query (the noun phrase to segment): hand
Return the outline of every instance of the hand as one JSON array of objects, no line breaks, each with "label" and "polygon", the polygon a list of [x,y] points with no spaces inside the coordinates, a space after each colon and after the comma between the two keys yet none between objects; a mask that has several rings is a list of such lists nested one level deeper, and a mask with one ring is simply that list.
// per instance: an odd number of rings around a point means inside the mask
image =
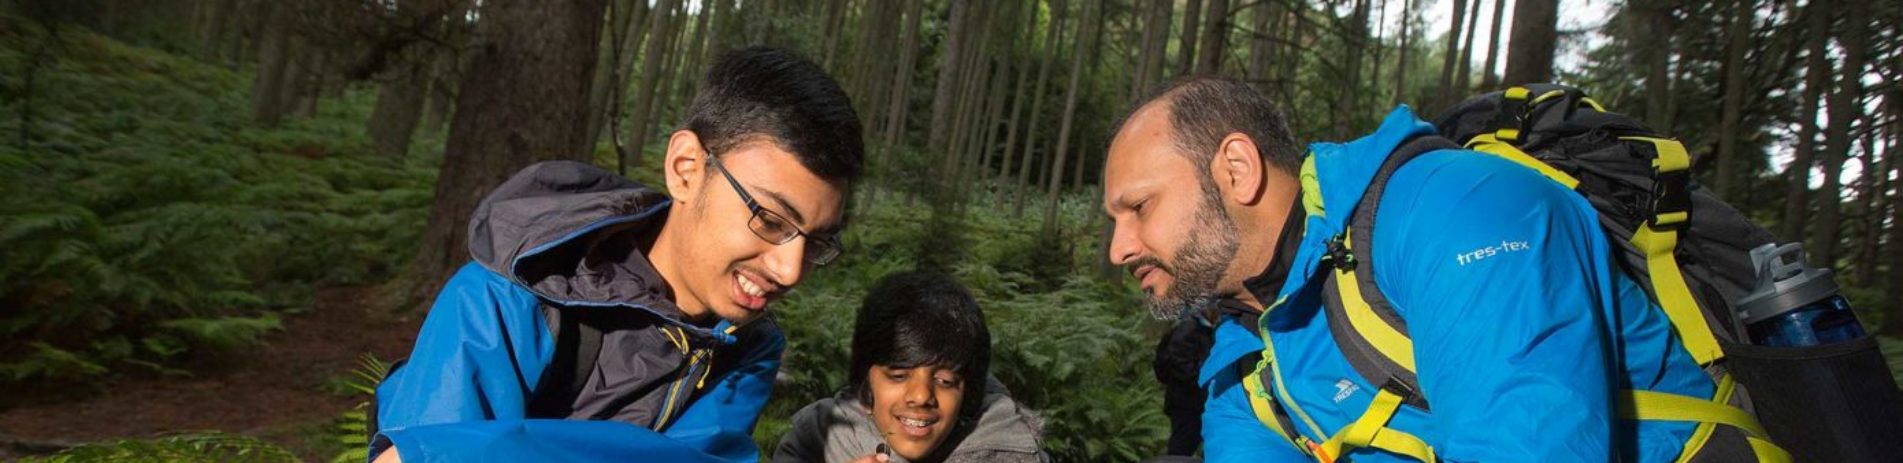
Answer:
[{"label": "hand", "polygon": [[854,460],[849,463],[886,463],[890,461],[890,457],[881,453],[874,453]]},{"label": "hand", "polygon": [[397,449],[393,446],[380,454],[372,463],[401,463],[401,459],[398,454]]}]

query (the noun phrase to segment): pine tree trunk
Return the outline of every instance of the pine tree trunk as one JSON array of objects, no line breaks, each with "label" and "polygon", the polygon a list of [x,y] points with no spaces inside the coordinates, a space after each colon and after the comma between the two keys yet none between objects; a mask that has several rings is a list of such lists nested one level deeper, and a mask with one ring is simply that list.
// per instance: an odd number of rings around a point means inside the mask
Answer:
[{"label": "pine tree trunk", "polygon": [[1268,93],[1269,71],[1274,60],[1275,43],[1271,39],[1271,24],[1279,10],[1279,4],[1270,2],[1256,6],[1251,13],[1251,31],[1249,45],[1249,60],[1245,72],[1246,79],[1256,84],[1259,92]]},{"label": "pine tree trunk", "polygon": [[[1450,97],[1454,83],[1454,75],[1458,67],[1460,38],[1465,24],[1465,16],[1468,0],[1454,0],[1451,12],[1452,22],[1448,33],[1445,39],[1443,62],[1439,81],[1434,95],[1431,99],[1432,103],[1436,109],[1447,105],[1447,101]],[[1516,36],[1515,47],[1519,44]]]},{"label": "pine tree trunk", "polygon": [[962,169],[968,157],[969,135],[975,118],[974,111],[980,105],[989,63],[986,56],[991,43],[989,39],[994,9],[982,4],[969,11],[966,26],[975,42],[966,42],[964,46],[960,75],[953,79],[957,86],[955,99],[951,107],[951,127],[947,134],[946,146],[942,154],[939,175],[932,176],[950,191],[962,182]]},{"label": "pine tree trunk", "polygon": [[1196,72],[1206,74],[1212,74],[1221,72],[1222,62],[1227,52],[1227,39],[1231,30],[1231,24],[1229,20],[1229,0],[1208,0],[1208,12],[1201,46],[1197,63]]},{"label": "pine tree trunk", "polygon": [[1722,199],[1737,200],[1730,192],[1737,182],[1737,166],[1740,162],[1739,141],[1744,130],[1740,126],[1743,113],[1745,79],[1746,53],[1754,19],[1755,0],[1739,0],[1732,9],[1733,14],[1728,27],[1724,69],[1724,88],[1716,158],[1712,162],[1716,164],[1715,180],[1712,185],[1715,194]]},{"label": "pine tree trunk", "polygon": [[1818,243],[1813,254],[1814,265],[1830,268],[1835,266],[1839,245],[1841,222],[1840,209],[1842,201],[1839,178],[1842,167],[1854,141],[1849,131],[1861,110],[1862,85],[1860,80],[1865,72],[1868,8],[1867,2],[1850,1],[1844,10],[1845,28],[1837,40],[1842,46],[1844,59],[1837,73],[1840,79],[1830,98],[1828,111],[1829,125],[1825,132],[1826,150],[1820,161],[1825,176],[1823,187],[1819,192],[1818,233],[1813,235]]},{"label": "pine tree trunk", "polygon": [[[1138,98],[1161,80],[1167,53],[1167,43],[1169,35],[1173,4],[1172,0],[1151,0],[1145,9],[1141,6],[1134,7],[1143,12],[1143,36],[1139,51],[1139,63],[1135,73],[1129,99],[1133,101]],[[1081,42],[1084,38],[1078,37],[1076,41]]]},{"label": "pine tree trunk", "polygon": [[705,53],[711,30],[711,15],[706,9],[695,14],[695,23],[693,39],[689,41],[691,49],[683,58],[686,62],[680,66],[677,79],[677,95],[687,99],[695,95],[703,83],[696,76],[703,72],[701,59]]},{"label": "pine tree trunk", "polygon": [[1040,56],[1041,62],[1039,66],[1037,80],[1033,88],[1033,102],[1027,118],[1026,137],[1015,184],[1022,187],[1014,190],[1013,211],[1014,217],[1022,217],[1030,192],[1035,189],[1035,177],[1031,175],[1040,134],[1045,132],[1039,128],[1038,122],[1042,116],[1054,60],[1060,51],[1061,33],[1067,21],[1068,8],[1066,0],[1051,0],[1051,7],[1053,18],[1046,32],[1044,51]]},{"label": "pine tree trunk", "polygon": [[376,151],[387,156],[402,156],[406,154],[422,114],[426,98],[429,93],[429,75],[428,66],[432,57],[419,53],[407,53],[403,63],[379,81],[377,100],[367,124],[367,132]]},{"label": "pine tree trunk", "polygon": [[956,76],[961,75],[962,70],[960,62],[968,33],[970,2],[975,0],[951,0],[950,20],[943,57],[939,70],[939,78],[935,84],[931,106],[930,121],[928,126],[927,151],[942,154],[946,152],[947,134],[953,113],[954,98],[958,84]]},{"label": "pine tree trunk", "polygon": [[266,2],[261,8],[263,26],[259,28],[263,33],[258,54],[258,64],[252,92],[252,108],[253,118],[265,127],[274,127],[281,122],[288,105],[282,98],[292,60],[291,49],[293,39],[290,25],[295,17],[289,6]]},{"label": "pine tree trunk", "polygon": [[597,63],[590,86],[588,136],[591,145],[599,141],[604,127],[608,122],[614,106],[620,103],[610,98],[618,93],[614,87],[619,82],[616,78],[624,72],[617,66],[625,45],[624,37],[636,30],[631,25],[635,20],[638,9],[645,8],[645,2],[636,0],[610,0],[608,17],[601,43],[598,47]]},{"label": "pine tree trunk", "polygon": [[1480,91],[1486,92],[1495,90],[1499,84],[1500,76],[1493,71],[1496,67],[1500,49],[1500,39],[1502,35],[1504,12],[1507,0],[1495,0],[1489,36],[1489,42],[1488,52],[1482,69],[1483,77]]},{"label": "pine tree trunk", "polygon": [[486,0],[482,6],[481,41],[472,71],[462,86],[423,240],[405,278],[391,284],[395,291],[415,291],[403,300],[409,303],[436,293],[451,272],[468,260],[466,228],[475,205],[496,185],[521,168],[539,161],[554,159],[585,160],[588,91],[606,0]]},{"label": "pine tree trunk", "polygon": [[1552,81],[1553,65],[1557,35],[1558,0],[1516,0],[1515,17],[1512,24],[1506,69],[1503,79],[1505,85],[1517,85]]},{"label": "pine tree trunk", "polygon": [[1403,5],[1401,17],[1401,27],[1394,84],[1394,96],[1391,104],[1396,105],[1407,102],[1406,87],[1409,70],[1409,58],[1412,54],[1412,48],[1410,44],[1410,29],[1413,21],[1413,0],[1403,0]]},{"label": "pine tree trunk", "polygon": [[1455,86],[1452,92],[1445,101],[1447,107],[1460,101],[1465,94],[1472,91],[1471,68],[1472,49],[1478,27],[1479,16],[1483,0],[1470,0],[1470,8],[1467,21],[1468,26],[1463,39],[1455,78]]},{"label": "pine tree trunk", "polygon": [[1640,47],[1639,53],[1643,56],[1646,68],[1645,91],[1646,100],[1645,119],[1653,128],[1670,135],[1662,125],[1668,101],[1672,97],[1670,89],[1670,63],[1672,55],[1672,23],[1671,10],[1667,0],[1636,0],[1628,6],[1636,13],[1632,30],[1627,31],[1630,46]]},{"label": "pine tree trunk", "polygon": [[898,72],[894,73],[893,82],[887,101],[889,105],[884,133],[884,143],[885,149],[881,150],[881,165],[889,164],[889,152],[899,147],[907,130],[910,89],[916,69],[917,47],[922,27],[925,0],[909,0],[902,20],[907,24],[902,34],[903,38],[898,67]]},{"label": "pine tree trunk", "polygon": [[688,51],[681,45],[687,38],[687,24],[688,16],[687,5],[683,2],[672,16],[673,19],[668,27],[670,34],[664,48],[666,53],[660,79],[656,86],[656,93],[648,120],[649,126],[645,132],[649,136],[655,136],[662,141],[666,138],[657,136],[666,131],[665,126],[669,116],[673,98],[684,93],[677,90],[670,91],[687,72],[683,68],[682,62]]},{"label": "pine tree trunk", "polygon": [[461,56],[454,50],[439,50],[433,63],[430,67],[430,89],[422,126],[426,131],[433,132],[445,130],[447,124],[453,116],[455,103],[459,96],[458,88],[466,73],[468,60]]},{"label": "pine tree trunk", "polygon": [[[900,149],[907,130],[909,111],[909,98],[912,81],[916,70],[917,45],[923,21],[924,0],[905,0],[904,9],[895,20],[903,22],[905,28],[900,33],[899,61],[891,77],[892,81],[885,101],[887,105],[880,133],[880,142],[876,145],[874,162],[871,168],[876,177],[889,184],[896,184],[891,178],[893,152]],[[879,189],[874,188],[869,192],[865,206],[869,207],[877,202]]]},{"label": "pine tree trunk", "polygon": [[642,70],[637,88],[637,97],[631,113],[627,136],[628,144],[619,155],[618,171],[625,174],[639,167],[649,135],[649,121],[656,116],[651,109],[662,77],[664,60],[667,54],[665,48],[667,40],[671,33],[667,26],[672,23],[672,16],[681,0],[658,0],[649,14],[648,36],[642,56]]},{"label": "pine tree trunk", "polygon": [[[1903,287],[1903,188],[1897,188],[1889,193],[1890,217],[1885,258],[1889,264],[1887,287],[1892,290],[1888,306],[1884,311],[1886,324],[1881,328],[1884,334],[1894,336],[1903,335],[1903,304],[1895,294],[1895,289]],[[1893,86],[1885,96],[1885,103],[1893,120],[1903,120],[1903,87]],[[1886,131],[1890,139],[1885,153],[1886,157],[1896,156],[1903,147],[1903,127],[1892,124]],[[1892,75],[1903,75],[1903,53],[1895,53],[1891,70]],[[1893,161],[1890,166],[1895,177],[1903,182],[1903,162]]]},{"label": "pine tree trunk", "polygon": [[[1028,123],[1021,123],[1025,117],[1024,112],[1027,106],[1028,92],[1033,78],[1031,71],[1038,67],[1026,62],[1019,65],[1011,104],[1010,115],[1006,125],[1006,138],[1002,150],[1002,158],[994,182],[1006,191],[1014,190],[1015,185],[1010,183],[1014,170],[1014,162],[1017,152],[1016,148],[1021,129],[1027,129]],[[1037,30],[1034,26],[1038,24],[1038,2],[1032,1],[1024,30],[1029,34],[1034,34]],[[1033,52],[1032,58],[1037,60],[1040,56],[1034,53],[1039,49],[1035,42],[1024,48]],[[1054,19],[1049,27],[1054,30],[1057,26]],[[1035,34],[1028,38],[1036,39]]]},{"label": "pine tree trunk", "polygon": [[200,54],[202,59],[208,62],[218,61],[220,53],[226,48],[224,42],[227,38],[234,14],[238,7],[237,0],[217,0],[208,2],[210,10],[207,14],[204,34],[201,39],[202,47]]},{"label": "pine tree trunk", "polygon": [[300,63],[302,68],[291,89],[294,93],[292,99],[296,102],[294,114],[300,118],[311,118],[317,115],[326,80],[328,61],[328,54],[316,47],[306,44],[303,48],[304,59]]},{"label": "pine tree trunk", "polygon": [[1095,16],[1100,9],[1098,4],[1103,0],[1086,0],[1085,7],[1084,20],[1078,23],[1077,36],[1081,41],[1073,51],[1069,84],[1066,90],[1066,100],[1054,151],[1046,189],[1046,203],[1044,221],[1044,230],[1055,230],[1057,223],[1057,208],[1061,182],[1063,176],[1077,103],[1079,90],[1082,81],[1086,51],[1089,47],[1089,39],[1094,37],[1089,28],[1098,20]]},{"label": "pine tree trunk", "polygon": [[1359,81],[1359,65],[1365,52],[1367,32],[1368,5],[1366,0],[1356,0],[1352,2],[1350,15],[1343,28],[1345,46],[1346,50],[1337,71],[1336,81],[1349,84],[1335,87],[1334,104],[1330,105],[1330,115],[1334,122],[1331,137],[1340,138],[1352,136],[1354,129],[1354,120],[1360,113],[1357,102],[1360,91],[1354,83]]},{"label": "pine tree trunk", "polygon": [[1819,130],[1818,123],[1819,101],[1824,97],[1831,75],[1830,63],[1827,56],[1826,44],[1830,35],[1832,0],[1813,0],[1805,10],[1807,65],[1805,81],[1797,117],[1800,126],[1795,142],[1793,159],[1786,171],[1787,188],[1784,213],[1781,223],[1781,234],[1785,239],[1802,241],[1809,219],[1808,215],[1811,209],[1809,180],[1815,165],[1816,138]]},{"label": "pine tree trunk", "polygon": [[[1178,45],[1178,58],[1175,68],[1175,75],[1184,75],[1196,70],[1194,66],[1199,60],[1196,52],[1198,43],[1202,38],[1199,32],[1204,26],[1201,19],[1202,0],[1187,0]],[[1209,27],[1214,27],[1214,18],[1211,18]]]},{"label": "pine tree trunk", "polygon": [[[1010,156],[1016,121],[1017,102],[1013,102],[1010,116],[1004,115],[1007,97],[1014,92],[1020,100],[1025,89],[1024,80],[1028,75],[1024,72],[1031,67],[1024,64],[1016,55],[1025,34],[1019,31],[1036,31],[1037,1],[1023,2],[1026,8],[1021,10],[1014,10],[1009,23],[998,32],[1006,45],[1000,56],[998,72],[994,77],[994,92],[989,116],[984,120],[984,136],[980,146],[982,150],[979,166],[972,178],[974,183],[997,179],[1008,170],[1008,161],[997,169],[998,174],[992,174],[990,170],[1001,150],[1004,156]],[[996,145],[1000,121],[1005,124],[1006,139],[1002,147]]]},{"label": "pine tree trunk", "polygon": [[[1385,54],[1383,47],[1385,43],[1387,1],[1378,1],[1375,24],[1370,43],[1370,56],[1367,60],[1371,68],[1364,83],[1358,80],[1356,84],[1359,88],[1367,89],[1371,96],[1378,97],[1381,85],[1382,68]],[[1375,105],[1379,105],[1382,103],[1376,100]],[[1382,108],[1372,108],[1378,110]]]},{"label": "pine tree trunk", "polygon": [[[1885,156],[1879,161],[1876,155],[1878,130],[1863,130],[1862,144],[1864,169],[1859,177],[1856,203],[1860,208],[1857,214],[1858,230],[1854,251],[1852,280],[1856,286],[1871,287],[1875,285],[1876,268],[1880,261],[1879,254],[1882,220],[1887,207],[1883,192],[1888,189],[1887,175],[1894,160],[1892,156]],[[1877,122],[1878,113],[1864,116],[1864,127],[1869,128]]]},{"label": "pine tree trunk", "polygon": [[845,25],[850,7],[850,0],[828,0],[825,7],[826,19],[821,45],[823,51],[820,57],[820,65],[830,73],[838,75],[840,70],[834,66],[836,57],[845,31]]},{"label": "pine tree trunk", "polygon": [[900,23],[901,3],[893,1],[870,1],[861,16],[859,37],[849,56],[850,62],[845,82],[862,119],[862,126],[869,128],[869,133],[876,142],[880,133],[876,130],[884,120],[884,112],[887,106],[885,98],[889,92],[886,87],[894,70],[889,55],[888,45],[896,43],[896,31]]}]

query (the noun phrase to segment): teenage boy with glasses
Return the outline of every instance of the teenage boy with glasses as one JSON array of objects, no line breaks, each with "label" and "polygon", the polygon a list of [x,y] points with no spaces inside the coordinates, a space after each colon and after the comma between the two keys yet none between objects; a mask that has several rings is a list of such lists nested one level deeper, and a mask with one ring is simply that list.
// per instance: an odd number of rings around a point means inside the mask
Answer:
[{"label": "teenage boy with glasses", "polygon": [[[862,169],[861,128],[845,93],[817,65],[784,51],[751,47],[724,55],[709,71],[682,127],[669,138],[663,163],[665,194],[580,162],[549,162],[528,167],[500,186],[475,210],[470,228],[472,262],[456,274],[438,296],[409,359],[378,387],[371,451],[375,461],[547,461],[551,460],[758,461],[751,429],[768,398],[785,342],[764,310],[802,280],[806,271],[837,258],[845,198]],[[731,188],[717,187],[716,170]]]}]

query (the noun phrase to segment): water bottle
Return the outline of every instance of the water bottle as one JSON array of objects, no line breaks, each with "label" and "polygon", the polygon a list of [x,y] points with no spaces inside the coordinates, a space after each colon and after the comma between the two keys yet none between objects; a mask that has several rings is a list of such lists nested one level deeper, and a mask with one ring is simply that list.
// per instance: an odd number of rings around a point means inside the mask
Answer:
[{"label": "water bottle", "polygon": [[1848,303],[1841,295],[1829,269],[1806,265],[1800,243],[1775,244],[1770,242],[1749,252],[1757,274],[1757,284],[1751,293],[1740,299],[1738,306],[1739,314],[1753,343],[1764,346],[1795,347],[1837,343],[1860,338],[1866,334]]}]

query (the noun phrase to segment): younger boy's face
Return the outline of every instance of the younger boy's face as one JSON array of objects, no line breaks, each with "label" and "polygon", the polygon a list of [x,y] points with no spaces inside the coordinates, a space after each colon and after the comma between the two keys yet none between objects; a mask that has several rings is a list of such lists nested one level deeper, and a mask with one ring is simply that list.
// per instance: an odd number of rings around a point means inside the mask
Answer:
[{"label": "younger boy's face", "polygon": [[874,421],[889,446],[900,456],[908,460],[919,460],[930,454],[951,434],[957,421],[965,388],[970,387],[953,369],[935,366],[921,366],[910,368],[900,368],[875,365],[870,367],[867,382],[872,402],[870,411]]}]

